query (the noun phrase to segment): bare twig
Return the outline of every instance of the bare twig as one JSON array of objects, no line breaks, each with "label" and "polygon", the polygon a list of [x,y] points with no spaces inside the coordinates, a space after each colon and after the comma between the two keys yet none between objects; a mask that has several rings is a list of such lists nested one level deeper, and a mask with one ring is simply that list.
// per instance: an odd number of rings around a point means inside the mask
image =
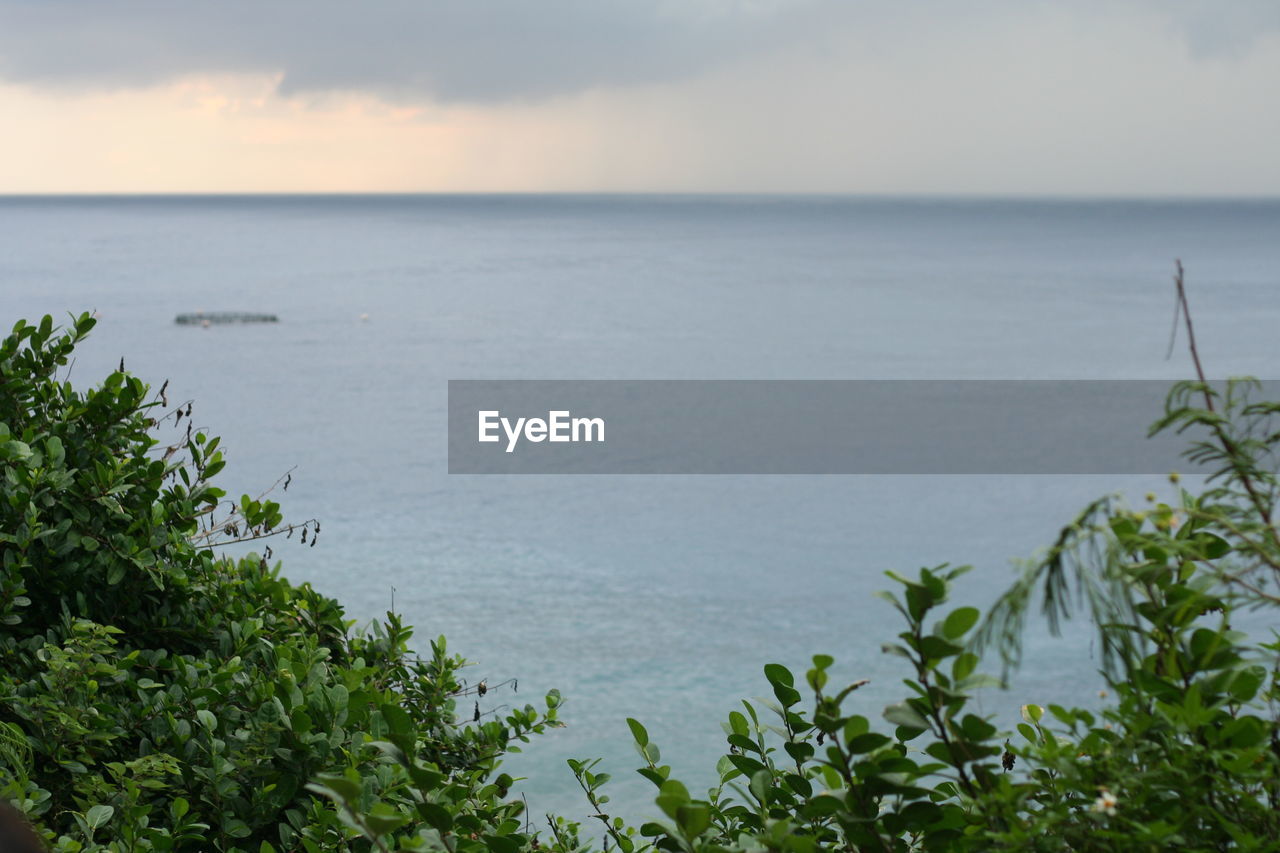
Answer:
[{"label": "bare twig", "polygon": [[[1215,423],[1212,428],[1215,435],[1231,462],[1232,467],[1244,487],[1253,506],[1269,529],[1273,544],[1280,548],[1280,539],[1272,521],[1271,509],[1258,490],[1246,467],[1239,460],[1239,450],[1221,424]],[[1188,346],[1204,399],[1206,408],[1209,412],[1216,413],[1214,402],[1198,353],[1192,320],[1186,295],[1183,265],[1178,258],[1174,280],[1178,299],[1188,337]]]}]

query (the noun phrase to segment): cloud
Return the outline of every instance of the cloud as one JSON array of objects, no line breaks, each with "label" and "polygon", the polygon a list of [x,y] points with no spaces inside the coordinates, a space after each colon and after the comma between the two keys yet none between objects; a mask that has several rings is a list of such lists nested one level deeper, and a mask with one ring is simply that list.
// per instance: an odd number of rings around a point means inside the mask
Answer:
[{"label": "cloud", "polygon": [[[334,0],[199,0],[177,3],[167,0],[0,0],[0,79],[32,85],[79,89],[136,88],[162,84],[190,74],[277,74],[282,95],[362,91],[391,100],[486,103],[539,100],[604,88],[657,84],[693,78],[750,57],[765,62],[773,54],[800,46],[819,53],[849,35],[872,54],[908,44],[921,28],[953,29],[957,38],[973,40],[975,61],[980,61],[984,32],[1032,8],[1056,5],[1015,0],[986,0],[962,5],[936,0],[429,0],[380,0],[371,4]],[[1121,3],[1090,0],[1070,7],[1083,26],[1101,30],[1127,5],[1181,36],[1195,56],[1242,55],[1262,33],[1280,30],[1280,4],[1273,0],[1129,0]]]},{"label": "cloud", "polygon": [[481,102],[542,98],[600,87],[660,82],[693,74],[765,44],[779,19],[815,1],[763,2],[642,2],[619,0],[407,0],[362,4],[341,0],[229,0],[180,4],[145,0],[109,3],[62,0],[5,0],[0,3],[0,77],[19,82],[79,87],[133,87],[161,83],[187,74],[279,73],[282,93],[361,90],[389,97]]},{"label": "cloud", "polygon": [[1274,0],[1173,0],[1166,0],[1167,6],[1157,7],[1184,38],[1193,56],[1204,58],[1238,58],[1249,52],[1262,37],[1280,30],[1280,4]]},{"label": "cloud", "polygon": [[[1246,56],[1225,61],[1198,59],[1171,27],[1133,9],[1111,15],[1108,26],[1082,27],[1077,7],[1028,3],[1022,11],[961,29],[943,16],[916,19],[904,3],[901,19],[882,18],[878,29],[843,28],[818,40],[773,42],[766,62],[753,54],[725,60],[691,78],[615,88],[603,86],[535,101],[401,105],[360,92],[313,97],[281,97],[278,72],[200,74],[141,89],[87,90],[51,96],[41,88],[0,83],[0,114],[8,119],[0,145],[0,192],[704,191],[1161,195],[1273,195],[1280,192],[1280,112],[1273,109],[1280,68],[1280,38],[1263,41]],[[910,30],[908,42],[885,37]]]},{"label": "cloud", "polygon": [[1280,71],[1280,2],[1192,0],[974,0],[963,7],[945,0],[451,0],[405,2],[151,0],[0,0],[0,191],[602,191],[615,190],[1272,195],[1280,191],[1280,113],[1273,108]]}]

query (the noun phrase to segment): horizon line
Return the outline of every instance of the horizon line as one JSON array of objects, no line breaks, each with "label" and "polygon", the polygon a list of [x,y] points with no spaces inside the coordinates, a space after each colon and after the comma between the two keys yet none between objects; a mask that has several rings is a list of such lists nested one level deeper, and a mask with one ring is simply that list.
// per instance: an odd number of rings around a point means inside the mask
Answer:
[{"label": "horizon line", "polygon": [[737,198],[885,200],[960,201],[1155,201],[1166,202],[1189,201],[1280,202],[1280,193],[1143,193],[991,192],[931,192],[909,191],[893,192],[773,190],[457,190],[353,191],[349,190],[281,191],[62,191],[7,192],[0,189],[0,200],[115,199],[256,199],[315,198],[497,198],[540,197],[585,198],[625,197],[632,198]]}]

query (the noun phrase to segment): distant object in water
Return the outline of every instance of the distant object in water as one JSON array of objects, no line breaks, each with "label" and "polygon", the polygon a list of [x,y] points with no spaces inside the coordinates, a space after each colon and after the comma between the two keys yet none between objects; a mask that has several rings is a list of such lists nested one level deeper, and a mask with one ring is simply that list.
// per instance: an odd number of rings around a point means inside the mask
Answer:
[{"label": "distant object in water", "polygon": [[180,325],[198,325],[204,327],[216,324],[271,323],[279,322],[277,315],[264,313],[240,312],[209,312],[200,311],[192,313],[183,313],[176,316],[175,322]]}]

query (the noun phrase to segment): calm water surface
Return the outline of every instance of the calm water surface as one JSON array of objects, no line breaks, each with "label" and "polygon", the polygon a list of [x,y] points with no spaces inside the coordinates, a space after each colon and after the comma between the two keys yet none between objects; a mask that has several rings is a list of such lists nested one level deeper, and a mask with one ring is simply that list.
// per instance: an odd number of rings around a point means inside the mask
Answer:
[{"label": "calm water surface", "polygon": [[[760,667],[773,660],[801,669],[814,652],[836,655],[844,677],[873,679],[859,696],[869,717],[900,696],[902,670],[878,648],[897,629],[893,612],[872,595],[889,584],[881,572],[949,562],[975,565],[961,598],[987,603],[1011,577],[1010,559],[1031,556],[1089,498],[1118,488],[1139,496],[1159,480],[1115,477],[447,477],[444,398],[448,378],[1185,378],[1190,368],[1181,348],[1167,361],[1173,258],[1185,261],[1202,352],[1213,375],[1280,376],[1280,202],[1016,201],[731,197],[515,197],[0,199],[0,322],[96,308],[102,321],[77,358],[72,379],[89,383],[118,363],[196,403],[196,422],[223,435],[231,456],[223,487],[255,493],[297,465],[284,505],[291,518],[320,517],[325,529],[318,548],[277,547],[288,574],[336,595],[363,621],[395,605],[425,638],[443,633],[490,683],[518,676],[519,695],[490,693],[491,705],[531,700],[552,686],[565,692],[567,728],[541,739],[509,768],[536,777],[525,788],[534,812],[586,813],[563,758],[603,755],[616,779],[615,802],[638,816],[648,809],[623,717],[640,717],[679,775],[704,787],[722,743],[719,723],[741,698],[768,693]],[[1097,690],[1089,633],[1074,625],[1063,640],[1032,635],[1031,659],[1009,692],[986,695],[984,710],[1008,717],[1022,702],[1089,701]],[[176,327],[174,315],[199,309],[277,312],[279,326]]]}]

